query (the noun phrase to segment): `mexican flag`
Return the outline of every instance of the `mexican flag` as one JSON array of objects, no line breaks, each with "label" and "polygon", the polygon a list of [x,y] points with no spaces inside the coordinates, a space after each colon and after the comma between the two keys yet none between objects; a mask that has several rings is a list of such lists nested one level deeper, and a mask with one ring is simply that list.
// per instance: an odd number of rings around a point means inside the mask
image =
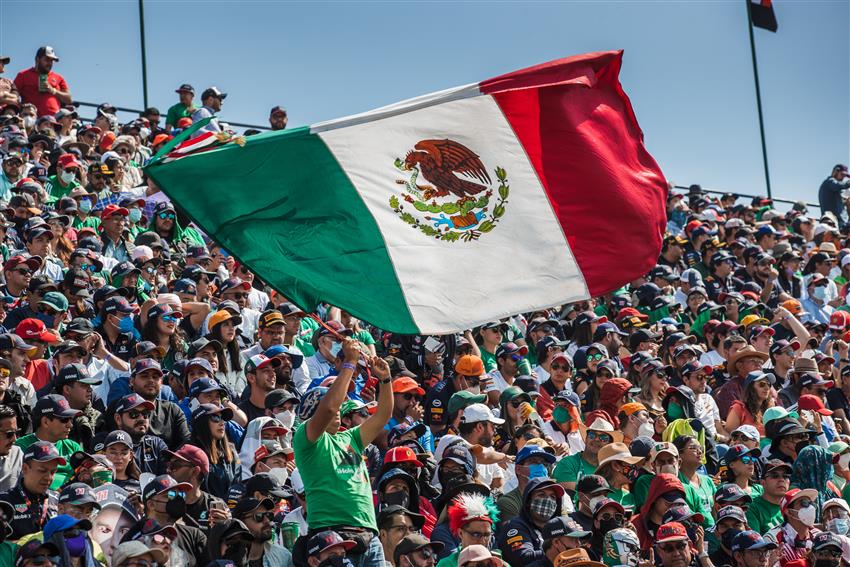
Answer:
[{"label": "mexican flag", "polygon": [[642,133],[618,78],[623,52],[603,52],[557,60],[477,83],[426,95],[358,115],[290,130],[243,137],[222,135],[171,141],[146,169],[147,174],[211,236],[270,285],[304,309],[312,310],[320,300],[336,305],[381,328],[399,333],[436,334],[453,332],[499,318],[607,293],[642,275],[655,265],[665,227],[666,180],[644,145]]}]

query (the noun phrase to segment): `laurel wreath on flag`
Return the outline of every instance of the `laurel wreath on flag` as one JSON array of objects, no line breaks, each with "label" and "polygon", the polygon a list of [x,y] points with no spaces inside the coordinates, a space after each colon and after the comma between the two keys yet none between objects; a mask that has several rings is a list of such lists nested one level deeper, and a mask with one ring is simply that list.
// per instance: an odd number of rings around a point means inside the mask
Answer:
[{"label": "laurel wreath on flag", "polygon": [[[486,213],[474,229],[466,230],[456,230],[445,226],[441,229],[421,221],[412,214],[404,210],[405,205],[401,201],[398,195],[390,195],[389,203],[393,210],[402,220],[413,228],[418,229],[427,236],[450,242],[477,240],[481,235],[492,231],[505,214],[510,192],[506,170],[497,166],[494,171],[498,181],[498,199],[492,210]],[[445,215],[466,215],[477,209],[486,209],[489,205],[493,190],[489,190],[477,199],[439,204],[435,201],[427,202],[411,195],[412,190],[403,196],[404,201],[410,204],[419,212],[442,213],[440,218],[429,216],[424,217],[424,221],[436,221],[443,220]],[[416,178],[418,171],[414,168],[410,182],[405,183],[405,187],[416,187]],[[417,190],[416,197],[421,196]]]}]

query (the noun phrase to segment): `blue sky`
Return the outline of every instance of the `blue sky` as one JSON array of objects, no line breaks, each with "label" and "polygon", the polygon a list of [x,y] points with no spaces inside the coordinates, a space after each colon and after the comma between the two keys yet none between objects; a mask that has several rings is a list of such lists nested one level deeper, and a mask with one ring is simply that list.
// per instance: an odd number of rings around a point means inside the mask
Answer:
[{"label": "blue sky", "polygon": [[[269,108],[280,103],[288,109],[291,127],[351,114],[444,88],[477,81],[537,63],[582,52],[625,49],[621,80],[632,101],[649,149],[671,182],[746,193],[765,193],[744,0],[689,2],[311,2],[149,2],[145,2],[150,103],[164,111],[177,100],[173,88],[188,81],[197,91],[214,84],[230,94],[221,113],[224,120],[266,124]],[[817,188],[835,163],[850,160],[850,37],[850,3],[843,1],[774,1],[780,32],[755,31],[774,196],[816,201]],[[53,44],[61,59],[55,69],[65,76],[77,100],[141,108],[142,102],[137,2],[52,2],[0,0],[0,52],[12,56],[6,77],[30,65],[38,45]],[[33,23],[35,16],[49,19]]]}]

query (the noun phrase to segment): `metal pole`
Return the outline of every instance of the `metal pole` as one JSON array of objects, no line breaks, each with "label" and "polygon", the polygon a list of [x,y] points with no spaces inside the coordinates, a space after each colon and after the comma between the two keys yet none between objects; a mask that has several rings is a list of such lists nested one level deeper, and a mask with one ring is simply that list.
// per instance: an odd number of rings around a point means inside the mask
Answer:
[{"label": "metal pole", "polygon": [[772,198],[772,194],[769,173],[768,159],[767,155],[765,134],[759,80],[753,26],[752,15],[751,0],[743,0],[747,3],[749,35],[751,50],[756,97],[763,158],[764,172],[768,198]]},{"label": "metal pole", "polygon": [[144,20],[144,11],[143,0],[139,0],[139,24],[140,30],[141,52],[142,74],[144,107],[148,109],[148,93],[146,59],[145,33]]}]

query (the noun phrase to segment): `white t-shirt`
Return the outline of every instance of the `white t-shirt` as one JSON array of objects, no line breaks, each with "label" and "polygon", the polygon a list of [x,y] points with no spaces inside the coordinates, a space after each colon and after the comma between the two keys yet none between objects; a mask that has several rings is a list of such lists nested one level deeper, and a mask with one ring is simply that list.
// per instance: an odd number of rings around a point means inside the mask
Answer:
[{"label": "white t-shirt", "polygon": [[719,366],[724,364],[725,360],[720,354],[717,350],[712,350],[702,354],[698,361],[704,365]]},{"label": "white t-shirt", "polygon": [[704,426],[710,437],[716,437],[716,429],[715,422],[720,419],[719,409],[713,397],[707,393],[697,394],[695,408],[696,414]]}]

